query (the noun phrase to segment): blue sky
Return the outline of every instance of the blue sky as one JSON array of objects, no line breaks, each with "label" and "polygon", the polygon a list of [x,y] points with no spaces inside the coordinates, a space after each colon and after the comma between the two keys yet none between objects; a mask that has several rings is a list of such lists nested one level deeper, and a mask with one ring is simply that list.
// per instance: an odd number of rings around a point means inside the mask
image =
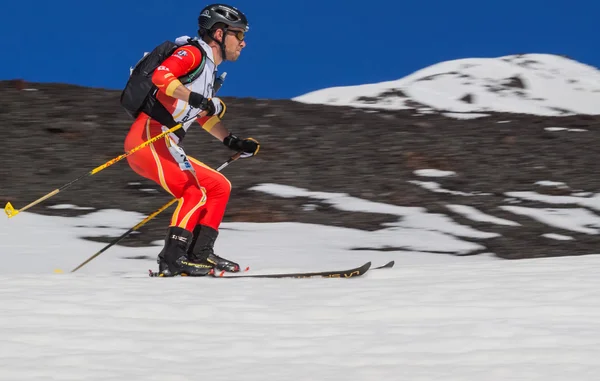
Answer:
[{"label": "blue sky", "polygon": [[[390,1],[236,0],[228,3],[241,9],[250,19],[250,31],[247,36],[248,45],[238,62],[223,64],[219,69],[229,73],[220,95],[267,98],[289,98],[326,87],[371,83],[397,79],[437,62],[466,57],[490,57],[527,52],[564,54],[581,62],[600,67],[599,35],[597,21],[600,5],[599,1],[517,0],[448,0]],[[10,0],[3,2],[0,29],[0,51],[4,53],[0,69],[0,79],[22,78],[34,82],[59,82],[120,90],[126,81],[129,68],[147,51],[163,41],[183,35],[196,35],[198,13],[209,2],[165,0],[100,0],[96,1],[66,0],[21,2]]]}]

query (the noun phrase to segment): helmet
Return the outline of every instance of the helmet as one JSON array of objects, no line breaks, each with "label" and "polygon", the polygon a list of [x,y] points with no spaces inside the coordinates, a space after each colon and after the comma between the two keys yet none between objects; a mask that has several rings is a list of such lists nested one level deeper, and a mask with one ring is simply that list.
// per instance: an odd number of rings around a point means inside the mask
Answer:
[{"label": "helmet", "polygon": [[198,19],[199,30],[199,34],[202,35],[208,31],[217,23],[223,23],[231,27],[239,28],[245,31],[249,29],[247,18],[243,13],[236,8],[225,4],[213,4],[207,6],[202,10]]}]

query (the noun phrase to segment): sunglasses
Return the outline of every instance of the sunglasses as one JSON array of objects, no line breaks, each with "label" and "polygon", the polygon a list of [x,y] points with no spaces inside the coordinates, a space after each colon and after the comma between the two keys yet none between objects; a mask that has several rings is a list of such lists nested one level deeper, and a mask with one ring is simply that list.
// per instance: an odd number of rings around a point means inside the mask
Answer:
[{"label": "sunglasses", "polygon": [[237,39],[241,42],[244,41],[245,36],[245,32],[244,31],[240,31],[226,30],[226,33],[230,33],[234,34]]}]

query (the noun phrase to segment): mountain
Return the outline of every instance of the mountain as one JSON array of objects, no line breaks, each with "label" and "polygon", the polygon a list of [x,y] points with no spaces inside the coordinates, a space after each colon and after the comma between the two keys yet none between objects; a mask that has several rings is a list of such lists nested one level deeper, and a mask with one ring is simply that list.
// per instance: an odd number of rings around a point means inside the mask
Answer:
[{"label": "mountain", "polygon": [[382,83],[322,89],[294,98],[297,102],[394,110],[411,109],[424,113],[435,111],[447,112],[449,116],[461,117],[461,114],[470,113],[508,112],[550,116],[561,116],[581,114],[600,114],[600,70],[561,56],[542,54],[524,54],[490,58],[472,58],[442,62],[418,71],[401,79]]},{"label": "mountain", "polygon": [[[415,87],[404,92],[428,107],[408,108],[408,101],[395,103],[401,109],[354,107],[295,101],[224,98],[228,106],[225,121],[236,134],[255,137],[263,144],[258,157],[234,162],[222,172],[233,182],[233,192],[216,246],[218,253],[248,266],[253,274],[346,269],[371,260],[374,267],[394,259],[395,268],[370,271],[358,279],[163,279],[147,277],[147,269],[156,269],[156,260],[172,210],[165,212],[72,275],[69,271],[172,198],[157,185],[137,176],[123,161],[101,171],[12,219],[0,218],[0,299],[2,306],[0,365],[2,380],[78,379],[82,380],[167,379],[195,379],[202,375],[218,380],[410,379],[499,380],[523,378],[529,380],[594,380],[597,376],[598,269],[600,257],[522,259],[599,253],[600,214],[600,178],[597,174],[600,151],[600,116],[582,114],[588,97],[574,103],[553,91],[535,94],[553,102],[529,101],[509,89],[485,108],[477,96],[471,108],[439,97],[419,97]],[[21,207],[122,153],[124,139],[131,121],[118,104],[119,92],[66,85],[0,81],[0,202]],[[198,128],[192,128],[183,143],[188,153],[216,168],[233,153]],[[493,111],[493,107],[517,107],[522,97],[522,109],[545,113],[568,109],[568,115],[541,115]],[[358,92],[348,99],[379,96],[392,88]],[[472,84],[472,94],[486,94],[483,76]],[[595,93],[585,75],[570,78],[588,86],[586,95]],[[417,85],[440,83],[457,75],[448,74]],[[464,95],[464,88],[447,88],[445,94]],[[520,79],[535,96],[523,74]]]},{"label": "mountain", "polygon": [[[596,176],[600,151],[600,115],[594,114],[593,104],[598,102],[598,71],[559,56],[524,55],[491,60],[467,60],[442,63],[395,82],[344,89],[326,89],[291,100],[271,100],[247,98],[224,98],[228,106],[224,122],[238,135],[256,137],[262,144],[259,156],[234,163],[223,172],[234,183],[232,196],[225,217],[225,222],[290,222],[315,224],[361,231],[345,245],[354,252],[379,252],[466,255],[490,254],[509,259],[598,254],[600,227],[600,177]],[[0,117],[4,148],[0,152],[0,203],[11,202],[18,208],[71,181],[123,152],[123,143],[131,121],[119,105],[119,92],[71,85],[1,81],[0,86]],[[171,199],[159,186],[138,176],[122,161],[52,197],[29,211],[50,216],[87,216],[110,208],[147,215]],[[198,128],[191,129],[183,144],[187,153],[215,168],[227,159],[232,152]],[[171,212],[164,212],[123,243],[129,246],[146,246],[162,240]],[[102,234],[107,223],[98,222],[96,235],[89,229],[71,235],[105,243],[119,234]],[[313,233],[299,229],[300,241],[315,241]],[[471,93],[472,103],[457,100]],[[38,235],[30,231],[33,242]]]}]

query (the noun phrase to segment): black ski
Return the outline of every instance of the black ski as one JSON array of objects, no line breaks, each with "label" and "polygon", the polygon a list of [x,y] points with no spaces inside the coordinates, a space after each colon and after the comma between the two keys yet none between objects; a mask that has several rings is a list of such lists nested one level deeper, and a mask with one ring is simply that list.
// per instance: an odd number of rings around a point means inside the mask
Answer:
[{"label": "black ski", "polygon": [[[347,270],[328,271],[316,272],[285,273],[275,274],[236,275],[225,275],[224,271],[218,273],[214,271],[211,275],[216,278],[296,278],[314,278],[318,277],[327,278],[349,278],[361,276],[370,270],[385,269],[392,268],[396,262],[391,261],[383,265],[371,269],[371,262],[367,262],[362,266]],[[151,278],[152,277],[160,276],[158,274],[149,270]]]},{"label": "black ski", "polygon": [[261,274],[251,275],[229,276],[218,274],[213,274],[214,277],[219,278],[291,278],[311,278],[315,277],[330,278],[351,278],[364,275],[369,269],[371,265],[371,262],[367,262],[362,266],[347,270],[346,270],[315,272],[286,273],[276,274]]},{"label": "black ski", "polygon": [[377,267],[376,267],[370,270],[380,269],[384,269],[391,268],[394,266],[395,262],[396,261],[390,261],[384,265]]}]

